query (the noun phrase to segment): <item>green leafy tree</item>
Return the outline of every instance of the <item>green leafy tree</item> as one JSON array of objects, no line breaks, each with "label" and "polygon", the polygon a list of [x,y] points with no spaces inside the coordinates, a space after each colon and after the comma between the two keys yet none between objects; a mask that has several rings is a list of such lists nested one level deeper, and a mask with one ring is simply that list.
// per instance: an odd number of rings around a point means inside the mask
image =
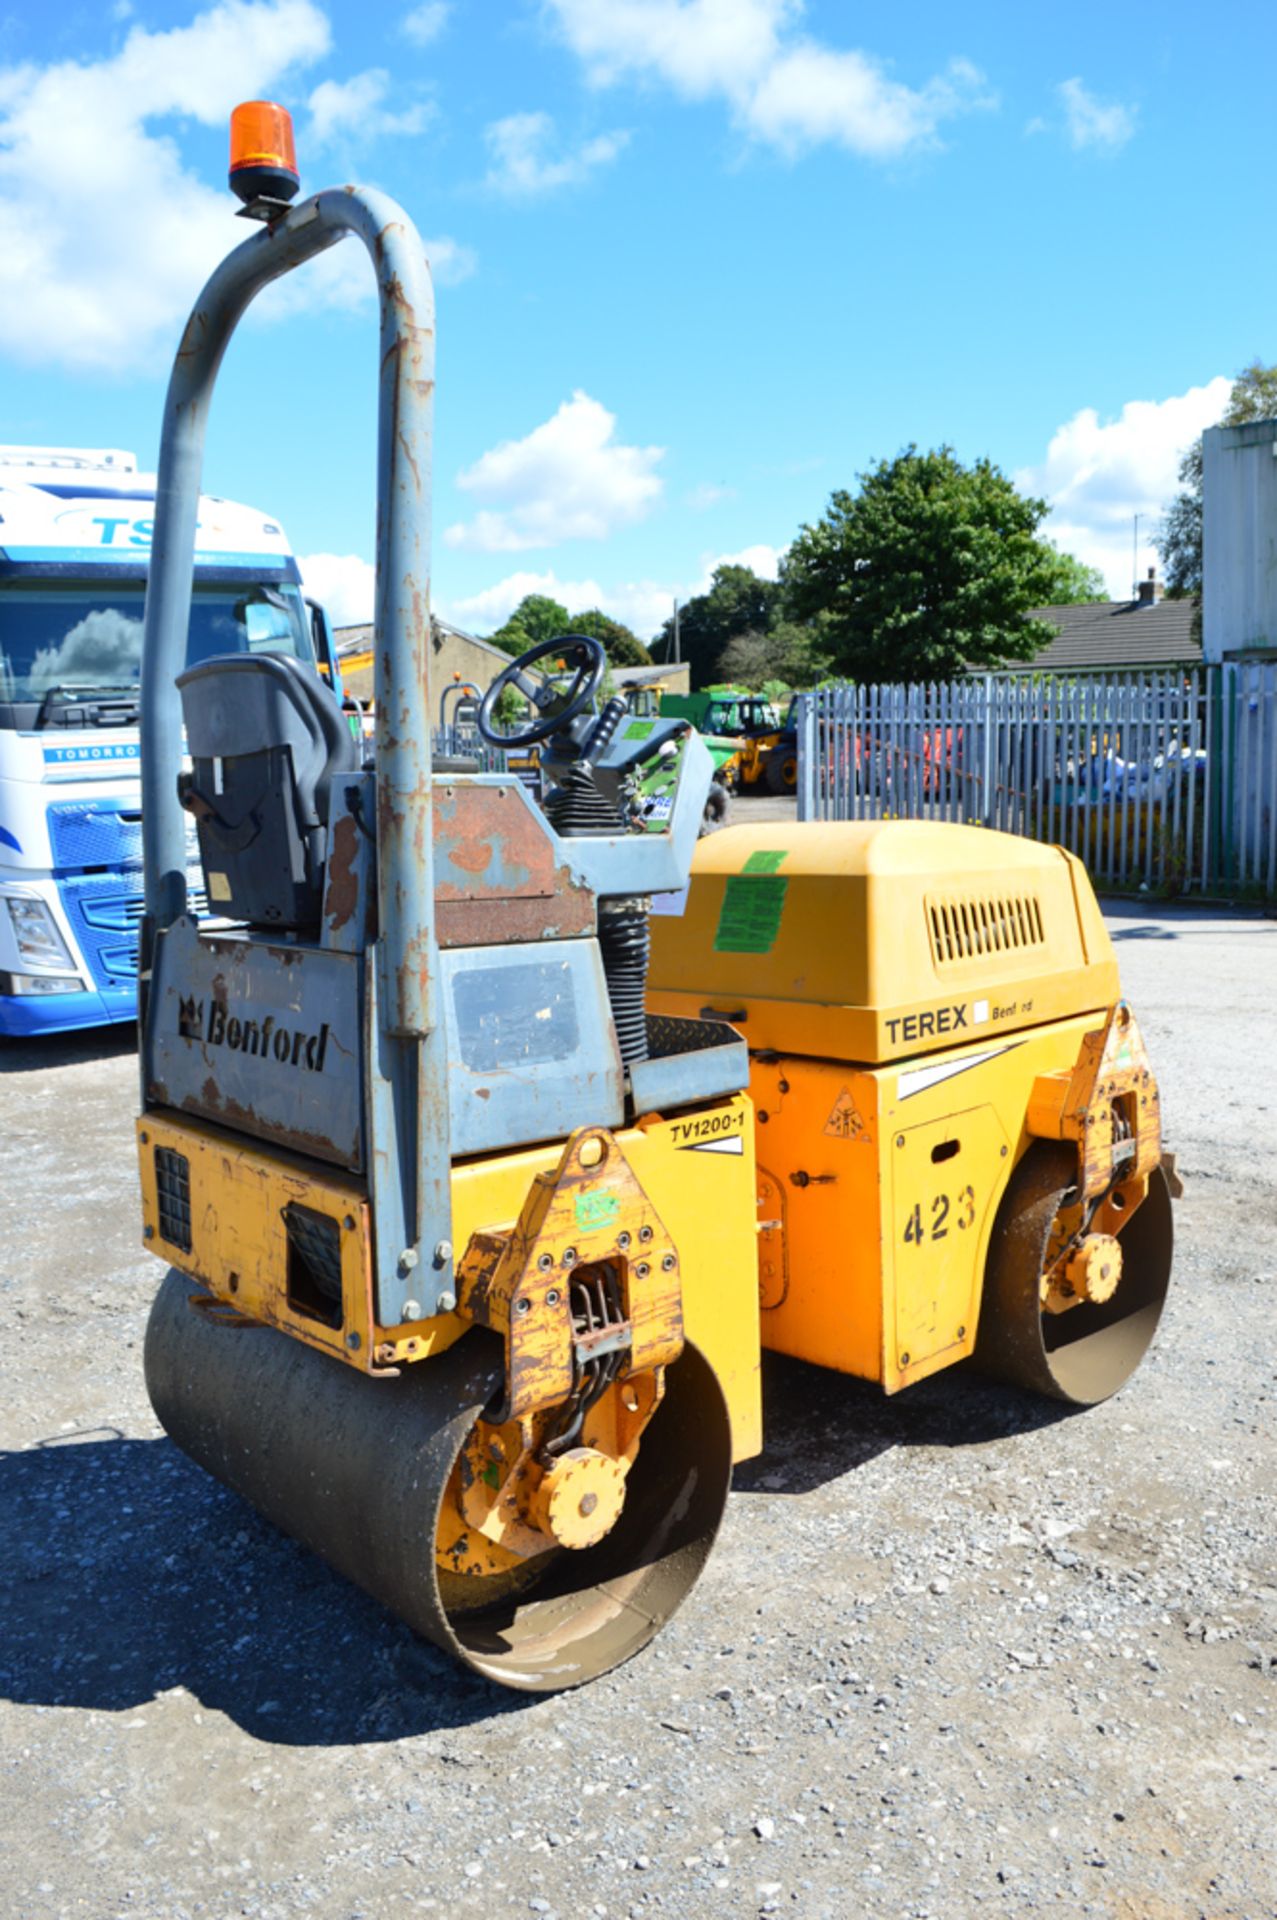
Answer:
[{"label": "green leafy tree", "polygon": [[490,642],[509,654],[516,655],[568,630],[568,615],[565,607],[544,594],[528,594],[518,605],[503,626],[490,636]]},{"label": "green leafy tree", "polygon": [[860,477],[860,492],[836,491],[823,518],[801,529],[781,568],[787,611],[801,621],[823,616],[834,667],[861,680],[914,681],[949,678],[967,667],[995,667],[1011,659],[1031,659],[1055,631],[1028,614],[1047,601],[1059,555],[1036,535],[1048,504],[1021,494],[995,464],[983,459],[966,468],[948,446],[922,454],[912,445]]},{"label": "green leafy tree", "polygon": [[[781,602],[779,584],[763,579],[746,566],[726,563],[715,570],[708,592],[691,598],[680,608],[678,657],[689,665],[691,682],[697,689],[705,686],[716,674],[720,657],[730,641],[746,635],[768,632]],[[674,620],[667,620],[653,645],[653,655],[666,663],[674,660]]]},{"label": "green leafy tree", "polygon": [[[1167,593],[1175,598],[1200,594],[1202,581],[1203,452],[1200,436],[1185,452],[1178,467],[1179,490],[1163,518],[1153,542],[1162,560]],[[1266,366],[1256,358],[1234,380],[1228,404],[1219,424],[1229,427],[1277,417],[1277,365]]]},{"label": "green leafy tree", "polygon": [[649,651],[629,628],[596,608],[570,615],[566,630],[596,638],[604,645],[609,663],[615,667],[643,666],[652,664],[652,657]]},{"label": "green leafy tree", "polygon": [[1041,604],[1055,606],[1105,602],[1108,598],[1104,576],[1098,568],[1088,565],[1073,555],[1056,548],[1049,540],[1046,544],[1051,558],[1052,580],[1049,598]]},{"label": "green leafy tree", "polygon": [[769,684],[796,690],[814,685],[828,669],[828,656],[822,645],[822,622],[805,625],[779,618],[768,631],[738,635],[728,642],[717,662],[717,676],[753,691],[761,691]]}]

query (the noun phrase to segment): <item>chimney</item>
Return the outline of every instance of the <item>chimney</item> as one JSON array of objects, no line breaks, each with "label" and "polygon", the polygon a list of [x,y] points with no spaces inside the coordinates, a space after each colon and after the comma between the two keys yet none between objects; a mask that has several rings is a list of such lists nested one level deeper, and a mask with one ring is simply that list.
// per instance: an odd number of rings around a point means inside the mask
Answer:
[{"label": "chimney", "polygon": [[1156,605],[1161,597],[1161,583],[1157,580],[1155,568],[1150,567],[1146,579],[1138,583],[1137,602],[1138,607],[1146,607]]}]

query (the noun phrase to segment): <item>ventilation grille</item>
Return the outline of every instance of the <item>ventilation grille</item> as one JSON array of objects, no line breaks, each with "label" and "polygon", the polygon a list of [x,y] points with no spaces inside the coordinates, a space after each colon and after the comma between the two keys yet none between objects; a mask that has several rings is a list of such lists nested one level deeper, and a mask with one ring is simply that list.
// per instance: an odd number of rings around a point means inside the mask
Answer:
[{"label": "ventilation grille", "polygon": [[290,1251],[290,1275],[294,1280],[297,1260],[302,1263],[305,1278],[325,1301],[340,1306],[342,1295],[342,1264],[340,1230],[336,1220],[296,1203],[290,1203],[282,1210]]},{"label": "ventilation grille", "polygon": [[188,1158],[171,1149],[157,1146],[154,1153],[160,1237],[170,1245],[188,1253],[192,1250],[191,1225],[190,1172]]},{"label": "ventilation grille", "polygon": [[927,911],[933,960],[939,968],[957,962],[1046,945],[1041,905],[1037,895],[979,899],[971,898],[928,902]]}]

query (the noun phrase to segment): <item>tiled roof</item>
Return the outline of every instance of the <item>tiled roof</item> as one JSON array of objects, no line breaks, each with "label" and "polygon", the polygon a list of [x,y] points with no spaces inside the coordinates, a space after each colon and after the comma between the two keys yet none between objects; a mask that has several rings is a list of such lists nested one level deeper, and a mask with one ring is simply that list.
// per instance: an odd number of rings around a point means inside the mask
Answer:
[{"label": "tiled roof", "polygon": [[1036,608],[1033,617],[1053,624],[1059,632],[1030,662],[1012,662],[1003,670],[1012,672],[1071,671],[1087,669],[1113,670],[1201,664],[1201,640],[1192,633],[1198,604],[1192,599],[1167,599],[1148,605],[1125,601]]}]

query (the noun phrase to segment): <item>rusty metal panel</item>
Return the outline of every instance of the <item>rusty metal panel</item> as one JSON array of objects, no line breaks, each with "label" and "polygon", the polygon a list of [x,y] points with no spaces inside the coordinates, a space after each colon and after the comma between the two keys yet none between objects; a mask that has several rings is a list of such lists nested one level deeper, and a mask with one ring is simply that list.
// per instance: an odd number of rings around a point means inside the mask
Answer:
[{"label": "rusty metal panel", "polygon": [[375,778],[369,771],[343,777],[335,784],[330,812],[322,926],[322,945],[335,950],[362,953],[375,942],[377,902],[373,822],[375,818]]},{"label": "rusty metal panel", "polygon": [[353,955],[232,936],[200,934],[194,921],[185,916],[157,940],[150,1016],[143,1045],[147,1103],[202,1117],[258,1140],[357,1172],[364,1166],[361,1078],[362,962]]},{"label": "rusty metal panel", "polygon": [[535,809],[517,779],[488,778],[436,784],[433,822],[436,905],[440,946],[451,947],[579,938],[595,931],[594,894],[576,879],[565,862],[556,861],[554,840],[543,816]]}]

